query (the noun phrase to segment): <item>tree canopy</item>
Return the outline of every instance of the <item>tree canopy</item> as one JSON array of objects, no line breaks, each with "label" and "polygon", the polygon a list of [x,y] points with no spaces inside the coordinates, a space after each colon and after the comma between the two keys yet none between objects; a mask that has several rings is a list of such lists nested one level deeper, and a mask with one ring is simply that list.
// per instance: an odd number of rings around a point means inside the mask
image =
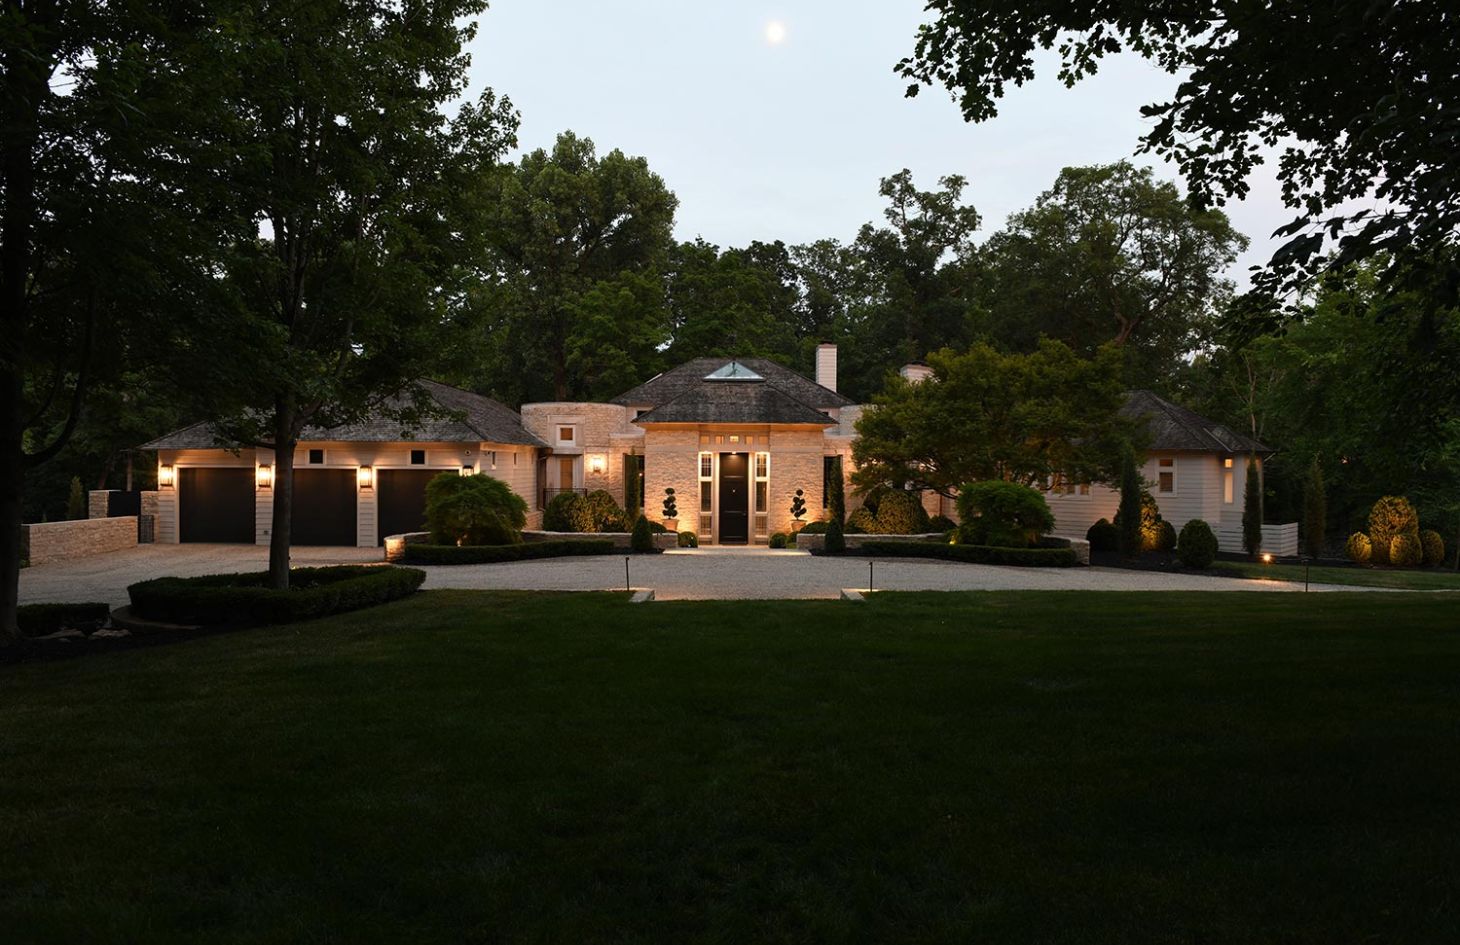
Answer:
[{"label": "tree canopy", "polygon": [[1063,343],[1045,339],[1029,354],[1004,353],[982,342],[961,353],[943,349],[928,356],[932,377],[915,383],[894,377],[856,423],[854,484],[863,491],[884,484],[934,491],[950,498],[968,482],[995,479],[1041,487],[1057,476],[1069,482],[1107,482],[1115,475],[1122,445],[1135,439],[1138,432],[1117,414],[1123,403],[1119,351],[1107,345],[1091,359],[1083,359]]},{"label": "tree canopy", "polygon": [[[1130,51],[1179,78],[1173,97],[1141,109],[1151,123],[1141,146],[1177,164],[1198,207],[1249,194],[1251,174],[1270,148],[1281,150],[1277,169],[1284,201],[1297,217],[1278,233],[1287,237],[1256,284],[1270,296],[1304,284],[1317,271],[1388,252],[1394,261],[1456,269],[1443,250],[1453,245],[1460,225],[1453,151],[1460,124],[1460,63],[1454,54],[1457,24],[1450,4],[1432,0],[1405,3],[1295,0],[1257,4],[1228,0],[1123,3],[1059,0],[928,0],[931,21],[920,27],[913,54],[896,65],[913,96],[924,86],[941,85],[952,92],[968,121],[990,120],[1007,89],[1034,80],[1036,52],[1056,48],[1060,61],[1057,77],[1068,86],[1094,74],[1104,57]],[[1452,278],[1444,305],[1454,305],[1457,287]]]}]

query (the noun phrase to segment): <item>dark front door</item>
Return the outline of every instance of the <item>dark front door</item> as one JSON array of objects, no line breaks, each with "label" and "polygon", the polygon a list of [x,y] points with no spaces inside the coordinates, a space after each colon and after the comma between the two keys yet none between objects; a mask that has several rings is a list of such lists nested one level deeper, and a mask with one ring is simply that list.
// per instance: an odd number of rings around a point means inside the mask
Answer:
[{"label": "dark front door", "polygon": [[441,470],[382,469],[377,471],[377,496],[379,524],[377,544],[383,544],[386,536],[421,531],[425,528],[426,486]]},{"label": "dark front door", "polygon": [[721,544],[747,543],[749,531],[748,496],[748,453],[721,453],[720,459],[719,516],[719,540]]},{"label": "dark front door", "polygon": [[352,469],[295,469],[291,515],[291,543],[297,545],[355,546],[356,542],[356,472]]},{"label": "dark front door", "polygon": [[178,470],[177,483],[179,510],[179,538],[181,542],[254,544],[255,539],[255,504],[254,471],[251,467],[239,468],[218,468],[186,467]]}]

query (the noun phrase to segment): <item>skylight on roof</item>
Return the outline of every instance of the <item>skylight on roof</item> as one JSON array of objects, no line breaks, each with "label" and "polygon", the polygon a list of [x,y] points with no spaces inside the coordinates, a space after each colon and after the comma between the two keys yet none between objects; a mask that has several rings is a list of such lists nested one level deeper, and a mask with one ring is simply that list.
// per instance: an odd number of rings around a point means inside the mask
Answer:
[{"label": "skylight on roof", "polygon": [[765,379],[737,361],[732,361],[706,376],[704,380],[715,381],[761,381]]}]

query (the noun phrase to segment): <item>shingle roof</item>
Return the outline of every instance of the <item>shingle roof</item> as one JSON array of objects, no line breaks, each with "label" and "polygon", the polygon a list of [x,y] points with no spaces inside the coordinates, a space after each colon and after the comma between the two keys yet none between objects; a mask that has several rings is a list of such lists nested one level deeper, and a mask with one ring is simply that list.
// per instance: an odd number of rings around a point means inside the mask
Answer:
[{"label": "shingle roof", "polygon": [[[511,445],[546,446],[542,441],[524,429],[520,414],[491,398],[425,379],[417,382],[431,400],[448,416],[424,416],[411,430],[404,429],[400,420],[391,418],[388,413],[405,405],[406,397],[394,397],[372,414],[356,422],[328,428],[307,427],[300,436],[301,442],[394,442],[487,442]],[[232,445],[220,439],[212,423],[201,422],[168,434],[138,448],[147,450],[224,448]]]},{"label": "shingle roof", "polygon": [[664,373],[612,399],[611,403],[628,406],[648,406],[658,408],[694,389],[713,382],[705,380],[708,375],[734,361],[764,378],[765,384],[780,391],[806,406],[819,409],[837,408],[852,405],[853,401],[788,368],[766,359],[750,358],[706,357],[694,359]]},{"label": "shingle roof", "polygon": [[1150,450],[1163,450],[1211,451],[1228,453],[1245,452],[1272,452],[1269,448],[1258,441],[1205,418],[1188,409],[1167,401],[1149,390],[1135,390],[1127,393],[1127,400],[1119,413],[1125,418],[1145,421],[1150,438]]},{"label": "shingle roof", "polygon": [[836,425],[835,421],[825,414],[767,383],[759,381],[722,381],[708,381],[689,388],[673,399],[642,414],[634,421],[639,424],[682,422],[686,423],[795,424]]}]

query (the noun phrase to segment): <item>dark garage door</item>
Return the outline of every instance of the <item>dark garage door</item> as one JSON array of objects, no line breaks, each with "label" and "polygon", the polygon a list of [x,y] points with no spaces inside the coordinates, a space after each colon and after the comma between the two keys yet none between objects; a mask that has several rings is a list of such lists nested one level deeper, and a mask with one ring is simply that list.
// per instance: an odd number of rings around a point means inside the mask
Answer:
[{"label": "dark garage door", "polygon": [[178,469],[179,540],[183,542],[208,543],[255,543],[255,507],[254,472],[252,468],[185,468]]},{"label": "dark garage door", "polygon": [[297,545],[354,546],[357,542],[356,519],[356,472],[352,469],[295,469],[291,516],[291,543]]},{"label": "dark garage door", "polygon": [[377,496],[379,520],[378,543],[382,545],[386,536],[423,530],[425,519],[425,489],[430,480],[440,474],[442,470],[398,469],[387,469],[377,471]]}]

